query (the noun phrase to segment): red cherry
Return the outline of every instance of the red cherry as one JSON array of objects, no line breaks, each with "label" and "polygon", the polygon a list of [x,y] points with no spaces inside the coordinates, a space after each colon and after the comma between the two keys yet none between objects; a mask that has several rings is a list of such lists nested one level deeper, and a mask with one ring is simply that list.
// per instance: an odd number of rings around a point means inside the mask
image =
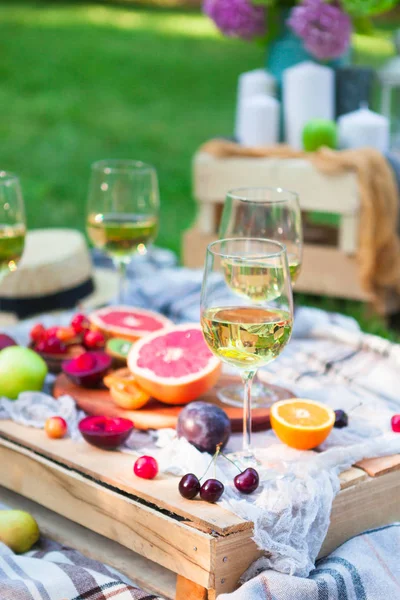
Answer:
[{"label": "red cherry", "polygon": [[397,414],[393,416],[391,420],[391,425],[393,432],[395,432],[400,433],[400,414]]},{"label": "red cherry", "polygon": [[59,331],[59,327],[57,326],[52,326],[45,331],[45,338],[48,339],[57,337],[58,331]]},{"label": "red cherry", "polygon": [[38,342],[44,338],[45,332],[46,331],[42,323],[37,323],[37,324],[33,326],[30,332],[30,337],[34,342]]},{"label": "red cherry", "polygon": [[84,332],[83,343],[88,349],[93,349],[104,348],[106,341],[104,336],[101,332],[88,330]]},{"label": "red cherry", "polygon": [[90,325],[89,321],[85,315],[80,313],[79,313],[74,316],[74,317],[71,322],[71,325],[74,330],[77,334],[79,334],[89,329]]},{"label": "red cherry", "polygon": [[58,416],[48,418],[45,424],[45,430],[49,438],[58,439],[63,438],[67,432],[68,427],[66,422],[63,418]]},{"label": "red cherry", "polygon": [[224,485],[219,480],[215,479],[207,479],[202,485],[200,489],[200,497],[204,500],[210,503],[214,503],[218,501],[222,495],[224,491]]},{"label": "red cherry", "polygon": [[43,339],[36,344],[35,349],[38,353],[53,354],[65,354],[67,351],[67,346],[61,341],[56,337],[51,337],[47,339]]},{"label": "red cherry", "polygon": [[192,499],[197,496],[200,491],[200,487],[201,487],[199,479],[193,473],[189,473],[184,475],[180,481],[178,486],[179,492],[184,498],[188,499]]},{"label": "red cherry", "polygon": [[135,475],[141,478],[148,479],[153,479],[157,475],[158,471],[158,466],[157,462],[153,457],[149,456],[142,456],[135,461],[134,467],[134,471]]},{"label": "red cherry", "polygon": [[250,494],[258,488],[259,484],[259,477],[258,473],[255,469],[250,467],[245,470],[239,474],[235,476],[234,480],[234,484],[237,489],[241,492],[245,494]]}]

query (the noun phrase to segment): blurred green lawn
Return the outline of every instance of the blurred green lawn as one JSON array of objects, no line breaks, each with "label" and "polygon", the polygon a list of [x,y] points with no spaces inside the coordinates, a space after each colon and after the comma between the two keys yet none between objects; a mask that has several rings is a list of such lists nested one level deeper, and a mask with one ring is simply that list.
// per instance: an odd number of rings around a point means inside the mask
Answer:
[{"label": "blurred green lawn", "polygon": [[[0,168],[18,173],[22,178],[29,227],[69,226],[84,230],[85,204],[90,163],[98,159],[128,157],[152,163],[158,168],[162,201],[161,228],[157,243],[179,252],[181,232],[194,221],[195,208],[191,193],[191,157],[200,144],[216,134],[232,134],[237,77],[241,72],[263,65],[264,55],[262,48],[239,41],[222,39],[209,20],[195,12],[136,9],[85,3],[21,2],[0,2],[0,104],[3,109],[0,125]],[[387,39],[368,41],[364,38],[356,37],[356,62],[378,65],[394,50]],[[338,309],[355,315],[367,330],[389,335],[378,319],[366,317],[364,308],[354,303],[301,298],[333,310]]]}]

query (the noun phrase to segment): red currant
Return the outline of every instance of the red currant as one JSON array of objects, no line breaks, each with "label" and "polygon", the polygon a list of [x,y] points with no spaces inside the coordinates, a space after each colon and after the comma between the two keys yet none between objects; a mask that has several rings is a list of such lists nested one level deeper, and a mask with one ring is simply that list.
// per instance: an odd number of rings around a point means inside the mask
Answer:
[{"label": "red currant", "polygon": [[133,468],[135,475],[141,478],[148,479],[153,479],[157,475],[158,471],[158,466],[157,462],[153,457],[149,456],[142,456],[138,458],[134,464],[134,468]]},{"label": "red currant", "polygon": [[74,317],[71,322],[71,325],[74,330],[77,334],[83,333],[85,331],[89,329],[90,325],[89,321],[85,315],[80,313],[79,313],[74,316]]},{"label": "red currant", "polygon": [[400,414],[397,414],[393,416],[391,420],[391,425],[393,432],[400,433]]},{"label": "red currant", "polygon": [[235,476],[234,480],[234,484],[237,489],[242,493],[249,494],[253,492],[258,488],[259,484],[259,476],[257,471],[253,468],[248,468],[239,474]]},{"label": "red currant", "polygon": [[30,338],[36,343],[43,339],[46,331],[42,323],[36,323],[38,324],[34,325],[30,332]]},{"label": "red currant", "polygon": [[106,341],[104,336],[101,332],[97,331],[92,331],[88,330],[84,332],[83,343],[87,349],[104,348]]}]

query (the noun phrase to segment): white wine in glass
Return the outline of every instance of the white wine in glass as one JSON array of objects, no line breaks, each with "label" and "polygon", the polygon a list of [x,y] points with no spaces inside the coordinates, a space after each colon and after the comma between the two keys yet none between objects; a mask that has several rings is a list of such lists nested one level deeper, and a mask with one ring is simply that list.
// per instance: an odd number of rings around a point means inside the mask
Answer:
[{"label": "white wine in glass", "polygon": [[[301,271],[303,239],[301,211],[298,196],[295,192],[289,191],[281,188],[261,187],[248,187],[230,190],[227,195],[225,202],[220,225],[219,238],[242,237],[251,237],[273,239],[286,246],[291,281],[293,287]],[[265,294],[265,290],[269,290],[271,298],[278,292],[282,275],[278,268],[260,267],[256,266],[248,267],[246,272],[233,261],[227,261],[226,266],[227,273],[231,273],[232,284],[239,295],[250,294],[254,301]],[[271,404],[276,398],[275,393],[266,385],[258,383],[254,386],[253,400],[257,406],[263,406]],[[218,396],[222,402],[235,406],[241,406],[241,386],[231,385],[219,390]]]},{"label": "white wine in glass", "polygon": [[16,270],[23,253],[25,242],[26,229],[24,204],[19,178],[15,175],[4,171],[0,171],[0,282],[8,273]]},{"label": "white wine in glass", "polygon": [[[255,461],[251,445],[251,385],[258,368],[267,365],[280,354],[290,339],[293,322],[293,305],[291,284],[285,246],[273,240],[253,238],[231,238],[217,241],[209,245],[207,250],[201,297],[201,324],[205,340],[210,350],[224,362],[239,369],[244,385],[243,451],[240,458],[250,462]],[[226,270],[226,261],[233,261],[242,271],[244,279],[252,269],[274,269],[280,273],[279,294],[276,285],[272,294],[267,285],[255,300],[252,293],[237,293],[235,276],[230,277]],[[243,279],[242,290],[245,286]]]},{"label": "white wine in glass", "polygon": [[153,242],[157,234],[158,226],[159,198],[157,175],[154,167],[135,160],[106,160],[93,163],[89,191],[86,225],[88,236],[95,247],[105,252],[113,261],[120,273],[120,283],[119,300],[122,304],[126,269],[134,254],[145,254],[149,245]]}]

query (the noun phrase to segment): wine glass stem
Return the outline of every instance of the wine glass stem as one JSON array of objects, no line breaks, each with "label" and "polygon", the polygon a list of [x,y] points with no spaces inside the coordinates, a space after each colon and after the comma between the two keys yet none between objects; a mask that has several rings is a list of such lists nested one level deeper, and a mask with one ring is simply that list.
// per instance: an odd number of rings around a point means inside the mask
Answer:
[{"label": "wine glass stem", "polygon": [[251,443],[252,424],[251,403],[251,390],[253,381],[256,371],[246,371],[242,373],[242,379],[244,386],[244,401],[243,424],[243,455],[244,459],[249,459],[253,458],[253,453]]},{"label": "wine glass stem", "polygon": [[127,263],[124,261],[116,261],[116,266],[119,274],[118,295],[118,301],[119,305],[124,303],[125,293],[126,273],[127,267]]}]

